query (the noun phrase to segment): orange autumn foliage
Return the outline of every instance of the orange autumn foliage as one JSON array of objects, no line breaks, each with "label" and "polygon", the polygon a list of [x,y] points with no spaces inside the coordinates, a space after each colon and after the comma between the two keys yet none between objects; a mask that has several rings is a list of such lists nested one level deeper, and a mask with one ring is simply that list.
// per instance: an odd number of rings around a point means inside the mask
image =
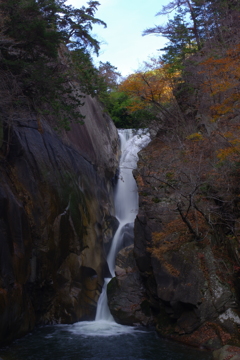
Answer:
[{"label": "orange autumn foliage", "polygon": [[174,75],[168,73],[167,66],[159,65],[155,68],[148,67],[146,71],[140,71],[130,75],[121,83],[119,90],[125,92],[133,98],[133,103],[128,107],[131,112],[141,109],[145,108],[149,104],[153,104],[157,105],[167,103],[174,97],[172,92],[173,88],[172,84]]},{"label": "orange autumn foliage", "polygon": [[[152,232],[152,241],[153,247],[151,250],[152,254],[158,258],[161,257],[162,247],[169,247],[173,248],[174,247],[177,249],[180,244],[193,240],[194,238],[193,234],[189,230],[189,229],[186,225],[182,220],[180,216],[177,216],[176,218],[167,224],[161,232]],[[189,221],[192,223],[193,227],[198,228],[198,232],[202,234],[202,237],[205,237],[208,232],[208,226],[202,214],[198,212],[191,210],[187,216]]]},{"label": "orange autumn foliage", "polygon": [[210,109],[212,113],[213,120],[218,122],[219,134],[225,141],[225,146],[221,149],[217,151],[217,157],[221,162],[227,160],[231,162],[238,162],[240,153],[240,131],[239,122],[236,117],[240,112],[240,43],[237,46],[227,49],[223,55],[216,57],[211,57],[200,64],[204,67],[201,73],[205,75],[205,80],[203,85],[205,92],[210,92],[213,102],[213,104]]},{"label": "orange autumn foliage", "polygon": [[[161,265],[164,267],[167,272],[173,276],[178,277],[180,273],[173,265],[169,263],[167,253],[174,251],[178,251],[182,244],[186,243],[193,240],[193,237],[185,223],[184,223],[179,215],[176,219],[165,225],[165,227],[162,232],[152,232],[152,247],[147,249],[151,254],[159,260],[161,261]],[[208,231],[206,222],[202,215],[200,214],[195,215],[192,211],[189,215],[189,220],[196,223],[199,229],[204,235]]]},{"label": "orange autumn foliage", "polygon": [[204,83],[205,91],[209,91],[214,99],[214,104],[211,108],[213,115],[213,119],[217,120],[217,118],[226,114],[233,113],[240,110],[240,85],[239,81],[240,77],[240,44],[227,50],[224,56],[216,58],[211,57],[200,64],[204,66],[204,70],[200,72],[205,74],[207,79]]},{"label": "orange autumn foliage", "polygon": [[223,135],[226,140],[226,147],[218,151],[217,155],[220,161],[223,161],[227,159],[233,161],[239,161],[240,151],[240,140],[239,135],[240,135],[239,131],[239,127],[236,128],[234,133],[229,131],[223,134]]}]

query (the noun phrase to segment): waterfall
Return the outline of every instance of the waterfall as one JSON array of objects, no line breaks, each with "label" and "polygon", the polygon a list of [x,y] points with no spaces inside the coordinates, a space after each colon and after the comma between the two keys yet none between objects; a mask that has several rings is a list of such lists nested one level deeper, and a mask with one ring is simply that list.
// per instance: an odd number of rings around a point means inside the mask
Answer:
[{"label": "waterfall", "polygon": [[[116,217],[119,221],[119,225],[112,242],[110,250],[107,259],[108,266],[112,277],[114,277],[115,263],[116,256],[118,252],[122,247],[122,243],[124,238],[125,229],[131,230],[133,240],[133,224],[138,211],[138,192],[136,183],[131,171],[136,168],[138,159],[137,153],[145,146],[146,146],[150,139],[148,135],[144,135],[142,131],[137,132],[130,129],[125,129],[123,130],[119,130],[119,134],[121,146],[121,151],[119,179],[115,191],[114,201]],[[97,306],[96,321],[105,320],[115,322],[108,308],[106,291],[108,282],[112,279],[106,278],[104,284]]]},{"label": "waterfall", "polygon": [[[133,224],[138,211],[138,193],[136,183],[131,171],[136,168],[138,159],[137,153],[150,141],[149,135],[144,134],[143,131],[136,131],[129,129],[122,129],[118,131],[121,144],[121,151],[119,179],[115,191],[114,200],[116,217],[119,221],[119,225],[112,241],[111,247],[107,259],[108,267],[113,278],[115,275],[115,262],[116,256],[120,249],[127,245],[125,243],[126,233],[129,241],[133,242]],[[73,325],[73,332],[75,328],[77,332],[83,334],[90,336],[103,336],[116,335],[132,331],[130,327],[117,324],[111,314],[108,306],[107,297],[107,285],[111,278],[105,278],[102,292],[98,300],[96,316],[94,322],[80,322]]]}]

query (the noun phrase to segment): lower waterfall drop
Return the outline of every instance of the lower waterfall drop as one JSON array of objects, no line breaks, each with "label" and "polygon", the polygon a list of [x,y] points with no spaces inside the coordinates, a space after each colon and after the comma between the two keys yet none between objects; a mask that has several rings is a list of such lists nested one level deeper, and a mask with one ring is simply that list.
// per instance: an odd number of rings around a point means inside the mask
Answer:
[{"label": "lower waterfall drop", "polygon": [[[134,136],[134,131],[131,129],[126,129],[122,130],[119,130],[119,135],[121,143],[121,154],[119,179],[116,187],[114,200],[116,216],[119,222],[118,228],[112,241],[111,247],[107,259],[107,261],[111,275],[114,277],[115,263],[116,256],[118,252],[122,247],[122,242],[124,234],[124,229],[128,224],[132,231],[132,237],[133,235],[133,224],[138,211],[138,192],[136,183],[132,173],[132,170],[136,168],[138,159],[137,153],[150,141],[149,135],[144,135],[138,132]],[[112,279],[108,278],[105,280],[101,295],[98,302],[95,321],[100,321],[104,320],[110,322],[115,322],[108,307],[107,300],[107,295],[106,291],[108,282]]]},{"label": "lower waterfall drop", "polygon": [[[135,131],[131,129],[120,129],[119,134],[121,145],[120,171],[118,182],[116,186],[114,200],[116,216],[119,222],[118,228],[114,236],[109,253],[107,257],[107,261],[110,272],[113,278],[115,275],[115,261],[117,253],[124,247],[128,245],[124,244],[124,240],[126,232],[133,242],[133,229],[134,221],[138,211],[138,193],[136,183],[131,171],[136,168],[138,159],[137,153],[144,147],[147,145],[150,140],[149,136],[140,131]],[[128,333],[133,331],[132,327],[117,324],[110,312],[107,300],[107,285],[111,278],[106,278],[98,301],[95,321],[89,322],[90,321],[79,322],[73,325],[72,332],[76,332],[86,336],[101,336],[118,335],[124,333]]]}]

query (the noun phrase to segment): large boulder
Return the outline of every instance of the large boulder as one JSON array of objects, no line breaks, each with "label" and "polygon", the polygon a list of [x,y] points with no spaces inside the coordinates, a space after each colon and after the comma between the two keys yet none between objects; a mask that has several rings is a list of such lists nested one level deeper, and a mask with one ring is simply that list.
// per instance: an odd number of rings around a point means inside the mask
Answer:
[{"label": "large boulder", "polygon": [[107,292],[109,308],[113,316],[118,323],[128,325],[139,324],[144,325],[148,325],[152,323],[151,311],[144,288],[141,277],[137,268],[133,252],[133,245],[131,245],[123,249],[118,253],[116,260],[116,267],[115,271],[116,275],[108,284]]}]

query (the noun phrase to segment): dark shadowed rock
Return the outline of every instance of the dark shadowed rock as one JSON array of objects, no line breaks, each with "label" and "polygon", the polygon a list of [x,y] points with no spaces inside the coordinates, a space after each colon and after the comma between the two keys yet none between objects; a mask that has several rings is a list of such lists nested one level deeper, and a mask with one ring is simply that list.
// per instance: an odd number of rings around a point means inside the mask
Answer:
[{"label": "dark shadowed rock", "polygon": [[240,360],[240,348],[238,347],[227,345],[225,345],[225,346],[213,352],[213,359],[216,360]]},{"label": "dark shadowed rock", "polygon": [[5,121],[3,145],[0,156],[0,278],[0,343],[6,343],[29,332],[36,324],[69,323],[83,319],[94,319],[96,307],[104,276],[108,271],[103,244],[114,232],[114,223],[108,220],[115,217],[112,196],[112,180],[118,166],[118,137],[116,129],[108,117],[104,117],[102,109],[95,99],[86,96],[83,112],[86,114],[85,125],[74,125],[70,133],[58,135],[46,121],[28,110],[12,114],[11,125],[6,114],[2,113]]},{"label": "dark shadowed rock", "polygon": [[[104,236],[103,240],[105,253],[106,255],[108,254],[111,247],[112,241],[116,231],[119,225],[119,222],[117,218],[113,216],[107,216],[105,222],[105,229]],[[105,277],[110,277],[106,275]]]},{"label": "dark shadowed rock", "polygon": [[[157,328],[160,334],[182,342],[196,346],[201,346],[213,350],[219,348],[227,343],[238,344],[240,319],[239,315],[238,296],[233,285],[236,281],[233,269],[235,259],[230,259],[229,254],[225,251],[218,252],[214,245],[216,240],[211,238],[211,230],[208,238],[201,241],[185,236],[187,230],[180,232],[181,220],[176,209],[180,190],[187,193],[187,185],[179,182],[176,186],[166,186],[166,183],[157,180],[161,177],[172,176],[172,173],[164,173],[164,169],[168,167],[168,162],[172,157],[172,152],[176,150],[175,163],[175,170],[184,166],[181,162],[178,147],[170,146],[157,137],[144,149],[139,154],[138,169],[134,171],[139,191],[139,212],[135,220],[134,237],[134,252],[136,263],[141,275],[150,306],[154,311]],[[154,235],[159,237],[159,242],[155,245],[157,250],[154,256],[152,253]],[[203,208],[212,205],[206,201],[197,205]],[[164,229],[170,229],[168,235],[162,236]],[[217,232],[214,237],[220,236]]]},{"label": "dark shadowed rock", "polygon": [[115,270],[116,276],[109,282],[107,291],[109,307],[113,316],[118,323],[129,325],[138,324],[147,325],[152,323],[151,311],[141,278],[137,268],[133,254],[133,245],[121,250],[118,254],[116,261],[116,268]]}]

